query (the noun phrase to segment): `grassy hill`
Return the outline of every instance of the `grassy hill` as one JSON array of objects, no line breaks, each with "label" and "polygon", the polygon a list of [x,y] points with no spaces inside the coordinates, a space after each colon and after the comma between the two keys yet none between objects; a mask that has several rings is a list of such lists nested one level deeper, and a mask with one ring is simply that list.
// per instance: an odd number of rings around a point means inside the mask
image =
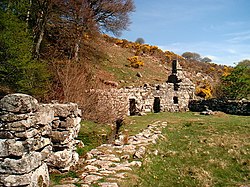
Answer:
[{"label": "grassy hill", "polygon": [[103,35],[95,40],[88,39],[87,42],[90,47],[84,52],[86,60],[91,62],[94,66],[96,76],[101,81],[113,81],[118,83],[118,87],[129,86],[139,86],[147,83],[151,84],[158,83],[162,83],[166,81],[168,76],[171,72],[171,63],[173,59],[177,59],[182,67],[186,76],[192,80],[196,85],[198,89],[208,89],[212,92],[214,86],[218,83],[221,76],[228,71],[228,67],[212,63],[208,63],[196,61],[189,61],[171,51],[163,51],[156,46],[152,46],[147,44],[141,44],[115,38],[113,38],[107,35]]}]

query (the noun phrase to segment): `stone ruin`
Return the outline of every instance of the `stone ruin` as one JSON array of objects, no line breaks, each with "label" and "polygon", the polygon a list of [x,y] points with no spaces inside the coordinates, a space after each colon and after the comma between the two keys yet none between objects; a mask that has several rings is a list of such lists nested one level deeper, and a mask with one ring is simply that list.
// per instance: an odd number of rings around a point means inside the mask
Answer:
[{"label": "stone ruin", "polygon": [[159,84],[144,84],[144,86],[138,87],[129,86],[129,87],[117,89],[113,89],[102,91],[100,102],[109,102],[109,104],[114,106],[115,109],[117,105],[118,107],[124,109],[128,115],[138,115],[148,112],[163,112],[165,111],[172,112],[189,111],[188,105],[190,100],[194,99],[195,86],[185,75],[177,60],[174,60],[172,64],[172,73],[168,77],[167,83]]},{"label": "stone ruin", "polygon": [[49,186],[49,169],[63,171],[68,171],[71,166],[75,165],[78,161],[79,157],[76,151],[76,144],[80,142],[74,139],[77,137],[80,127],[81,113],[76,104],[71,103],[65,104],[60,104],[56,103],[52,104],[39,104],[37,100],[28,95],[22,94],[11,94],[4,97],[0,100],[0,183],[1,187],[15,186],[32,187]]},{"label": "stone ruin", "polygon": [[[81,112],[78,108],[77,104],[72,103],[64,104],[52,103],[54,104],[39,104],[37,100],[29,95],[21,94],[10,94],[0,100],[0,187],[17,186],[29,187],[36,186],[49,186],[49,170],[67,171],[78,162],[79,157],[76,151],[76,145],[81,142],[75,140],[80,129]],[[175,112],[188,110],[188,103],[194,96],[195,86],[184,74],[177,61],[173,61],[172,73],[164,84],[152,85],[146,84],[140,87],[129,87],[118,89],[105,90],[101,92],[101,98],[98,98],[100,102],[108,102],[111,107],[120,108],[118,113],[125,110],[128,115],[137,115],[146,112],[157,112],[166,111]]]}]

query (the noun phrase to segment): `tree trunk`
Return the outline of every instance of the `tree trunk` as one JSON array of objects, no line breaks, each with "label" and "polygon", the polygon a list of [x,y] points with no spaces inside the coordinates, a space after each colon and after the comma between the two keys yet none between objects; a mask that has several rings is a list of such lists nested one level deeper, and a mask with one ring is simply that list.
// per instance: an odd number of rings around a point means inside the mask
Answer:
[{"label": "tree trunk", "polygon": [[38,40],[36,44],[35,51],[35,58],[39,59],[40,55],[40,47],[43,39],[45,27],[45,24],[42,24],[42,27],[39,34]]},{"label": "tree trunk", "polygon": [[29,7],[27,12],[26,21],[26,32],[28,32],[29,25],[30,15],[31,12],[30,11],[32,4],[32,0],[30,0],[29,3]]},{"label": "tree trunk", "polygon": [[80,43],[80,39],[77,39],[77,40],[75,44],[75,49],[74,58],[77,63],[79,60],[79,53]]}]

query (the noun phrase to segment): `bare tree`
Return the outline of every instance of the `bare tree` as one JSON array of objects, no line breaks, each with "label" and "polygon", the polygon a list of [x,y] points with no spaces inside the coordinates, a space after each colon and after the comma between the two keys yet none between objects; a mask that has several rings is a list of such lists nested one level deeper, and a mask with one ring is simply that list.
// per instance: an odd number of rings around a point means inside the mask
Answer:
[{"label": "bare tree", "polygon": [[[66,51],[68,57],[77,61],[79,60],[79,51],[84,34],[89,34],[89,35],[101,32],[111,32],[116,35],[120,35],[121,31],[127,29],[130,23],[129,18],[129,13],[134,11],[134,5],[132,0],[64,0],[66,1],[58,0],[43,0],[43,1],[49,1],[52,12],[47,19],[42,19],[49,28],[47,28],[48,32],[48,40],[52,40],[53,42],[59,41],[58,45],[61,51]],[[40,34],[39,36],[43,36],[44,30],[43,24],[42,27],[39,28]],[[38,53],[39,46],[41,45],[41,40],[38,40],[36,49],[36,53]],[[65,46],[59,44],[62,40]],[[58,39],[56,41],[52,39],[54,38]],[[61,47],[66,47],[62,50]],[[41,39],[43,37],[37,37]],[[42,0],[37,0],[38,1],[42,1]]]},{"label": "bare tree", "polygon": [[[90,67],[87,63],[75,63],[69,60],[67,61],[58,61],[52,64],[58,80],[57,82],[59,83],[61,88],[60,91],[62,95],[60,99],[63,102],[73,102],[77,103],[82,110],[84,119],[89,119],[101,123],[114,123],[118,119],[122,119],[126,112],[126,105],[118,99],[117,100],[116,92],[112,92],[108,89],[104,89],[104,85],[94,79],[93,74]],[[59,91],[55,89],[55,92]]]},{"label": "bare tree", "polygon": [[[30,4],[32,8],[34,17],[33,24],[35,25],[32,25],[33,29],[34,41],[34,56],[35,58],[39,58],[40,56],[40,52],[41,44],[44,38],[45,31],[47,23],[50,17],[52,10],[52,4],[51,0],[30,0]],[[28,13],[27,17],[27,21],[31,20],[29,19],[30,15]]]}]

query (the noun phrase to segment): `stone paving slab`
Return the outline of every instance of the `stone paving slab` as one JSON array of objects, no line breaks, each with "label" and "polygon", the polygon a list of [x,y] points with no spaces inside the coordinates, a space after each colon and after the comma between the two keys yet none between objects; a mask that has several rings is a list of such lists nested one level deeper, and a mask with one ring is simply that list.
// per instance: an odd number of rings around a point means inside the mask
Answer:
[{"label": "stone paving slab", "polygon": [[[104,144],[90,151],[86,155],[86,160],[82,158],[78,161],[85,166],[78,168],[77,173],[80,173],[81,179],[78,183],[80,183],[82,187],[89,187],[93,185],[103,187],[118,187],[119,181],[125,180],[127,178],[127,174],[132,171],[134,167],[141,167],[142,163],[140,159],[144,158],[147,152],[147,147],[148,145],[156,143],[157,139],[165,137],[161,133],[163,128],[167,127],[167,122],[162,122],[158,121],[150,125],[137,135],[128,137],[127,145],[123,143],[124,138],[122,134],[116,141],[116,145],[108,144]],[[153,154],[157,155],[158,151],[156,149]],[[63,186],[57,186],[60,187],[65,187]]]}]

